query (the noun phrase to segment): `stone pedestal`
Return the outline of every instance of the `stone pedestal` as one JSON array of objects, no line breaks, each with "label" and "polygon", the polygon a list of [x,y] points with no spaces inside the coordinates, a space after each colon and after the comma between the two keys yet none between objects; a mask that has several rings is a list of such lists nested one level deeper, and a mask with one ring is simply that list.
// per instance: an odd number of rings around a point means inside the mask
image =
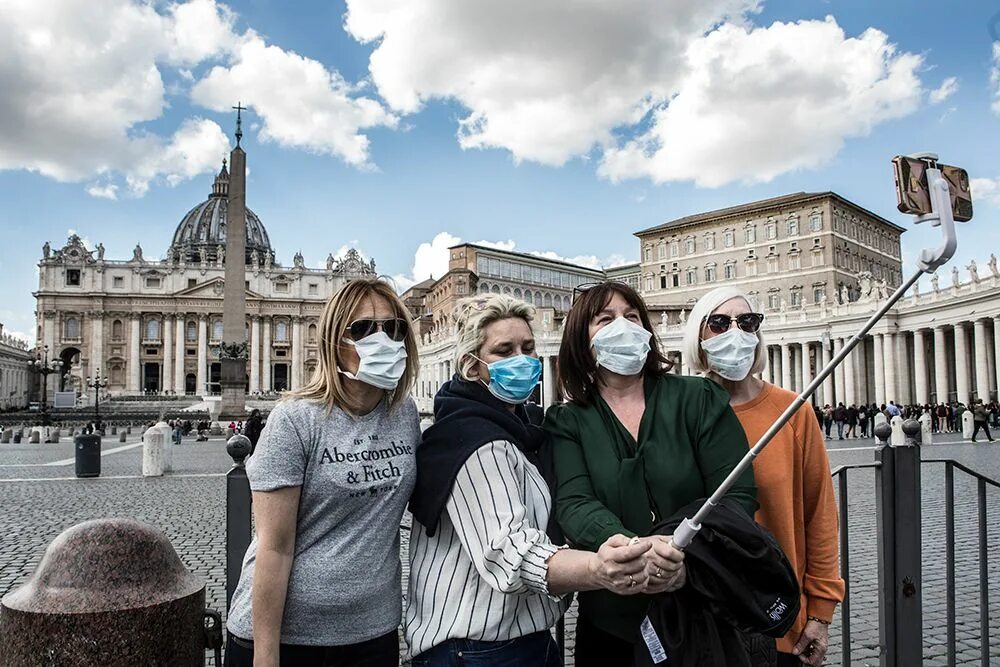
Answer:
[{"label": "stone pedestal", "polygon": [[21,667],[27,665],[99,665],[107,667],[146,665],[204,666],[204,627],[205,585],[186,570],[166,537],[153,526],[127,519],[102,519],[82,523],[65,531],[51,543],[32,578],[0,601],[0,667]]},{"label": "stone pedestal", "polygon": [[890,438],[890,444],[893,446],[903,446],[905,443],[905,435],[902,428],[904,420],[899,416],[894,416],[889,421],[892,431]]},{"label": "stone pedestal", "polygon": [[219,436],[223,435],[222,425],[217,421],[213,421],[210,426],[209,434],[213,436]]},{"label": "stone pedestal", "polygon": [[165,472],[170,470],[170,453],[171,431],[169,426],[163,421],[145,431],[143,438],[143,448],[142,471],[143,476],[162,476]]},{"label": "stone pedestal", "polygon": [[974,431],[974,417],[971,410],[967,410],[962,414],[961,421],[962,433],[964,439],[968,440],[972,438]]},{"label": "stone pedestal", "polygon": [[223,358],[221,362],[221,374],[220,381],[221,393],[220,410],[219,415],[221,420],[243,420],[246,416],[245,396],[246,392],[246,359],[229,359]]},{"label": "stone pedestal", "polygon": [[928,445],[932,443],[933,434],[932,425],[932,418],[930,412],[925,412],[920,416],[919,421],[921,428],[921,445]]},{"label": "stone pedestal", "polygon": [[29,437],[29,444],[40,444],[40,432],[37,430],[32,430]]},{"label": "stone pedestal", "polygon": [[126,442],[126,432],[122,431],[119,436],[119,442],[124,443]]}]

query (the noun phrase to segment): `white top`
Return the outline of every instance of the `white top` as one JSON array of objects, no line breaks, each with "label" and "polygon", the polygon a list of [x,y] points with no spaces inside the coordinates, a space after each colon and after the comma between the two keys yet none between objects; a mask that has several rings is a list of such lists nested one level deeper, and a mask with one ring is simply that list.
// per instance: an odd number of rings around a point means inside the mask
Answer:
[{"label": "white top", "polygon": [[495,441],[479,447],[460,469],[434,537],[428,537],[424,526],[414,519],[409,546],[410,576],[404,621],[405,637],[413,657],[451,638],[487,641],[504,641],[551,628],[569,605],[563,596],[551,596],[547,588],[547,561],[560,547],[553,545],[545,533],[552,502],[545,481],[537,470],[511,442]]}]

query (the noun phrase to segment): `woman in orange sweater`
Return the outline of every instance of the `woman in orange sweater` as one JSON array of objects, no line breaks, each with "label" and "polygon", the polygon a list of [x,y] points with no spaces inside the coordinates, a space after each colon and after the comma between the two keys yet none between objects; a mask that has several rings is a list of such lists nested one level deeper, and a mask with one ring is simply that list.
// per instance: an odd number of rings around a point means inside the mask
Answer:
[{"label": "woman in orange sweater", "polygon": [[[775,535],[799,577],[802,599],[798,620],[786,636],[777,640],[778,666],[822,665],[828,646],[828,627],[837,604],[843,600],[845,588],[838,569],[838,518],[826,447],[816,416],[809,405],[803,405],[757,458],[753,465],[760,507],[754,518]],[[749,296],[734,287],[720,287],[703,296],[692,309],[685,333],[683,348],[684,360],[730,393],[730,404],[740,421],[752,447],[795,398],[796,394],[755,377],[764,367],[766,350],[759,331],[764,316],[752,310]]]}]

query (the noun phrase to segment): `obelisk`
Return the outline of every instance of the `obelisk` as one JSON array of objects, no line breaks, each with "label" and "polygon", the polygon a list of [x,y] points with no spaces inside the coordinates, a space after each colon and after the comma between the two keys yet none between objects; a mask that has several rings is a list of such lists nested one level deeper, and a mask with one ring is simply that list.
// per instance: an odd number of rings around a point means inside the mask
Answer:
[{"label": "obelisk", "polygon": [[227,202],[226,237],[223,308],[223,342],[220,348],[221,376],[221,398],[220,417],[224,419],[243,419],[245,411],[247,351],[246,328],[246,294],[245,290],[246,270],[246,155],[240,145],[242,136],[241,123],[241,112],[244,108],[238,102],[237,109],[236,144],[230,155],[230,179]]}]

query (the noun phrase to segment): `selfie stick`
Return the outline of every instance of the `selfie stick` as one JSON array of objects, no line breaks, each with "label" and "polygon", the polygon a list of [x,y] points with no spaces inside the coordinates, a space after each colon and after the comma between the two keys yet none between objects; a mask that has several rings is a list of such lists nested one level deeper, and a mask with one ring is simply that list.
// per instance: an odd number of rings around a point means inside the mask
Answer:
[{"label": "selfie stick", "polygon": [[[780,430],[874,326],[903,296],[917,281],[922,274],[934,272],[952,258],[957,246],[957,240],[948,184],[937,167],[929,167],[926,171],[932,210],[930,214],[918,216],[914,222],[918,224],[926,222],[942,228],[943,244],[936,249],[924,249],[917,262],[918,270],[898,288],[831,361],[819,372],[815,378],[777,419],[692,518],[685,518],[675,531],[672,540],[674,547],[684,550],[700,530],[702,522],[718,504],[721,499],[752,464],[754,460]],[[937,155],[925,153],[912,156],[919,159],[936,161]]]}]

